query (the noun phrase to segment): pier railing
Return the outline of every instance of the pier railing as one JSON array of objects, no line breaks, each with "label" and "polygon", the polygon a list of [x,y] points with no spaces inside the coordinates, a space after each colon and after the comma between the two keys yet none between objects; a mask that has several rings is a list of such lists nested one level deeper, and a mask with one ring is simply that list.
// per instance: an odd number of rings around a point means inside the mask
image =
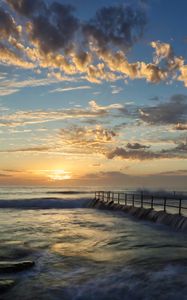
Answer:
[{"label": "pier railing", "polygon": [[185,196],[184,198],[180,197],[170,196],[171,195],[166,196],[145,194],[143,192],[137,193],[114,192],[109,191],[96,191],[95,194],[95,199],[98,199],[105,202],[110,202],[112,201],[117,204],[133,206],[134,207],[149,208],[153,209],[157,207],[158,209],[158,207],[162,209],[166,212],[168,208],[173,209],[175,213],[181,215],[182,213],[187,214],[187,199]]}]

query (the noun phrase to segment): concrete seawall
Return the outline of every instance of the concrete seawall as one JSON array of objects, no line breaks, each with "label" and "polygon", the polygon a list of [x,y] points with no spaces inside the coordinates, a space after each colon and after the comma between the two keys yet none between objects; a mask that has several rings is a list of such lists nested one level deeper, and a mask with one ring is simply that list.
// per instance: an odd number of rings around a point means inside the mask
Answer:
[{"label": "concrete seawall", "polygon": [[161,224],[167,225],[176,230],[180,231],[187,232],[187,217],[176,214],[170,214],[166,212],[162,211],[156,211],[150,208],[146,208],[136,207],[125,205],[117,204],[112,201],[107,202],[99,199],[94,199],[89,203],[89,207],[93,208],[102,209],[121,211],[125,213],[127,213],[139,219],[146,220]]}]

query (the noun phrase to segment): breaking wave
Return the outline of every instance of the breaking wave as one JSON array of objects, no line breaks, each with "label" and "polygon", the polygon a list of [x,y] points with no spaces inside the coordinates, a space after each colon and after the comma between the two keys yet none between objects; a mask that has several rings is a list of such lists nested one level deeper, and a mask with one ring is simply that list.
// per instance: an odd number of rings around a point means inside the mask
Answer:
[{"label": "breaking wave", "polygon": [[2,209],[6,208],[6,209],[10,208],[19,209],[54,209],[56,208],[61,209],[65,209],[82,208],[87,207],[89,202],[92,199],[88,198],[70,199],[48,198],[44,197],[46,198],[23,199],[19,199],[13,200],[14,199],[8,200],[0,200],[0,208]]},{"label": "breaking wave", "polygon": [[73,195],[76,194],[74,195],[79,194],[85,194],[94,193],[91,191],[70,191],[72,190],[61,191],[55,190],[57,191],[48,191],[47,194],[56,194],[71,195],[71,194]]}]

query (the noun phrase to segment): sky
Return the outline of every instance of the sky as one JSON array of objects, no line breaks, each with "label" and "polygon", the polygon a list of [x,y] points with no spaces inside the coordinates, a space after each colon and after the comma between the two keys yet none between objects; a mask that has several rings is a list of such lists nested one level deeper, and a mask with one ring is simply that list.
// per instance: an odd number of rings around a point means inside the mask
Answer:
[{"label": "sky", "polygon": [[48,0],[0,0],[0,185],[100,186],[149,187],[160,188],[185,189],[187,181],[187,22],[186,16],[187,0],[133,0],[129,1],[121,0]]}]

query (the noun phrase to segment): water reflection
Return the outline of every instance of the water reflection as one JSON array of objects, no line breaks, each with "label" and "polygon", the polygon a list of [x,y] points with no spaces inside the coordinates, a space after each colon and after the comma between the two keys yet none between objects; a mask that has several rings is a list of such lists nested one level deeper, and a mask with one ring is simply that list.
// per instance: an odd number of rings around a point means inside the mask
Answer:
[{"label": "water reflection", "polygon": [[120,213],[85,209],[72,209],[60,210],[55,209],[51,210],[36,210],[22,211],[16,210],[0,211],[0,233],[1,237],[0,248],[0,258],[19,260],[25,258],[33,260],[37,263],[32,270],[8,276],[16,280],[16,284],[6,295],[6,300],[13,299],[39,299],[51,300],[62,299],[113,299],[157,299],[185,299],[187,292],[187,280],[186,276],[187,270],[187,240],[184,234],[171,231],[166,227],[140,221],[136,221]]}]

